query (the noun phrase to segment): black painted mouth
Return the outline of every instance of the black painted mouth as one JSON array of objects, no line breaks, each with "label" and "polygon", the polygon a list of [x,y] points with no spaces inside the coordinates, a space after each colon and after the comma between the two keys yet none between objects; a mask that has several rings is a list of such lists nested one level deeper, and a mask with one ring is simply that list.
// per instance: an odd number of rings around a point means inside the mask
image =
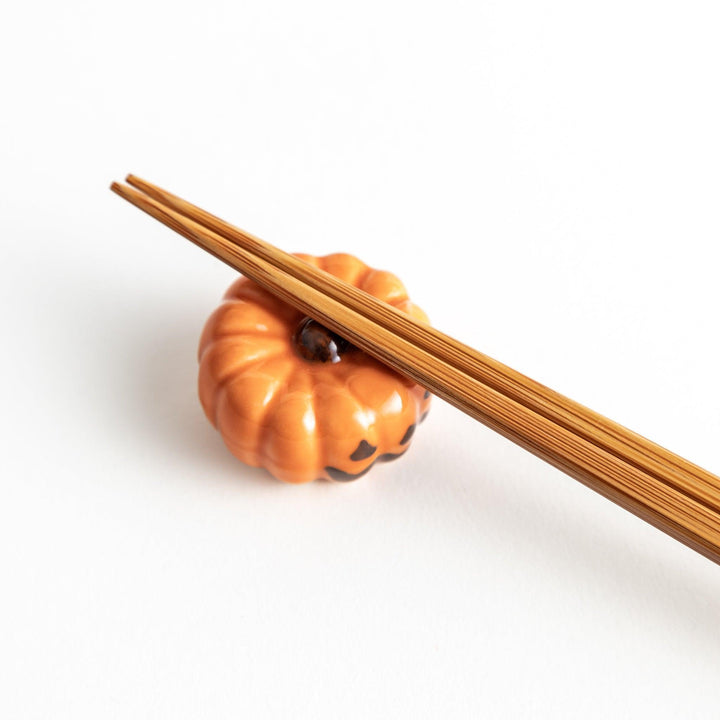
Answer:
[{"label": "black painted mouth", "polygon": [[405,449],[403,452],[395,454],[391,453],[387,453],[380,456],[366,468],[357,474],[352,474],[333,467],[326,467],[325,470],[332,479],[341,482],[348,482],[356,480],[360,478],[370,471],[376,462],[388,462],[396,459],[402,456],[406,451]]}]

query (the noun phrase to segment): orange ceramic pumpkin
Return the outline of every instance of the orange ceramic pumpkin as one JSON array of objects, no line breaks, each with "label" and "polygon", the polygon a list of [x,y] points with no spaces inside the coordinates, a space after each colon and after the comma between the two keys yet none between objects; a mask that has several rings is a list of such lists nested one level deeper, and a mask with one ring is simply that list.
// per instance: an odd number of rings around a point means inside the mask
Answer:
[{"label": "orange ceramic pumpkin", "polygon": [[[200,342],[199,396],[207,417],[220,432],[230,451],[248,465],[264,467],[279,479],[297,484],[320,478],[350,481],[366,473],[375,461],[396,458],[406,450],[417,423],[425,417],[430,401],[430,394],[242,276],[228,290],[223,301],[207,321]],[[410,301],[402,282],[391,273],[375,270],[348,254],[334,254],[323,257],[297,255],[302,259],[383,300],[422,321],[427,321],[426,314]]]}]

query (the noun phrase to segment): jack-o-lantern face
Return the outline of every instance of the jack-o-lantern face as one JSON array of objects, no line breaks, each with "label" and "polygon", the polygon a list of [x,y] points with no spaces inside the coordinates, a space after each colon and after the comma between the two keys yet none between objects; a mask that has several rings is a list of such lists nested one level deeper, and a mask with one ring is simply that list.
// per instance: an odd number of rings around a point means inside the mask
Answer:
[{"label": "jack-o-lantern face", "polygon": [[[367,472],[375,461],[395,458],[406,451],[416,426],[428,412],[430,393],[400,375],[242,276],[228,289],[223,302],[207,320],[200,342],[199,396],[206,415],[221,434],[229,450],[247,465],[264,467],[276,477],[287,482],[301,483],[316,479],[352,480]],[[389,272],[374,270],[348,254],[334,254],[323,257],[298,255],[301,259],[334,275],[426,323],[425,313],[409,301],[402,282]]]}]

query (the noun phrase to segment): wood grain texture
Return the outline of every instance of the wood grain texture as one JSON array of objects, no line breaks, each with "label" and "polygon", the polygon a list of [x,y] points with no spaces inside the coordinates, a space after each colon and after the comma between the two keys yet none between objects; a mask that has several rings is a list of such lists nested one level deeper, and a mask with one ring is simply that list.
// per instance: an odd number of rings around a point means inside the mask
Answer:
[{"label": "wood grain texture", "polygon": [[720,563],[720,478],[683,458],[425,324],[420,323],[371,296],[237,228],[170,193],[132,175],[126,179],[133,188],[113,183],[113,191],[388,365],[401,372],[481,422],[714,561]]}]

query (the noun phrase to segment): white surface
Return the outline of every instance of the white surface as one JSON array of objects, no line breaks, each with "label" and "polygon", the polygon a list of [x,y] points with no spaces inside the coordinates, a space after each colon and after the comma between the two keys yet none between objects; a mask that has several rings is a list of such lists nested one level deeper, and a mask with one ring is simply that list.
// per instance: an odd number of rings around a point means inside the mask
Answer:
[{"label": "white surface", "polygon": [[717,717],[720,674],[720,568],[439,402],[404,460],[376,469],[357,484],[284,486],[234,461],[204,419],[195,396],[196,344],[202,325],[234,273],[109,193],[107,184],[131,171],[159,183],[288,250],[354,252],[371,264],[397,271],[437,326],[715,471],[720,470],[720,405],[717,261],[720,186],[719,11],[715,2],[372,2],[84,3],[17,3],[0,21],[0,164],[2,436],[0,526],[0,715],[9,718],[146,718]]}]

